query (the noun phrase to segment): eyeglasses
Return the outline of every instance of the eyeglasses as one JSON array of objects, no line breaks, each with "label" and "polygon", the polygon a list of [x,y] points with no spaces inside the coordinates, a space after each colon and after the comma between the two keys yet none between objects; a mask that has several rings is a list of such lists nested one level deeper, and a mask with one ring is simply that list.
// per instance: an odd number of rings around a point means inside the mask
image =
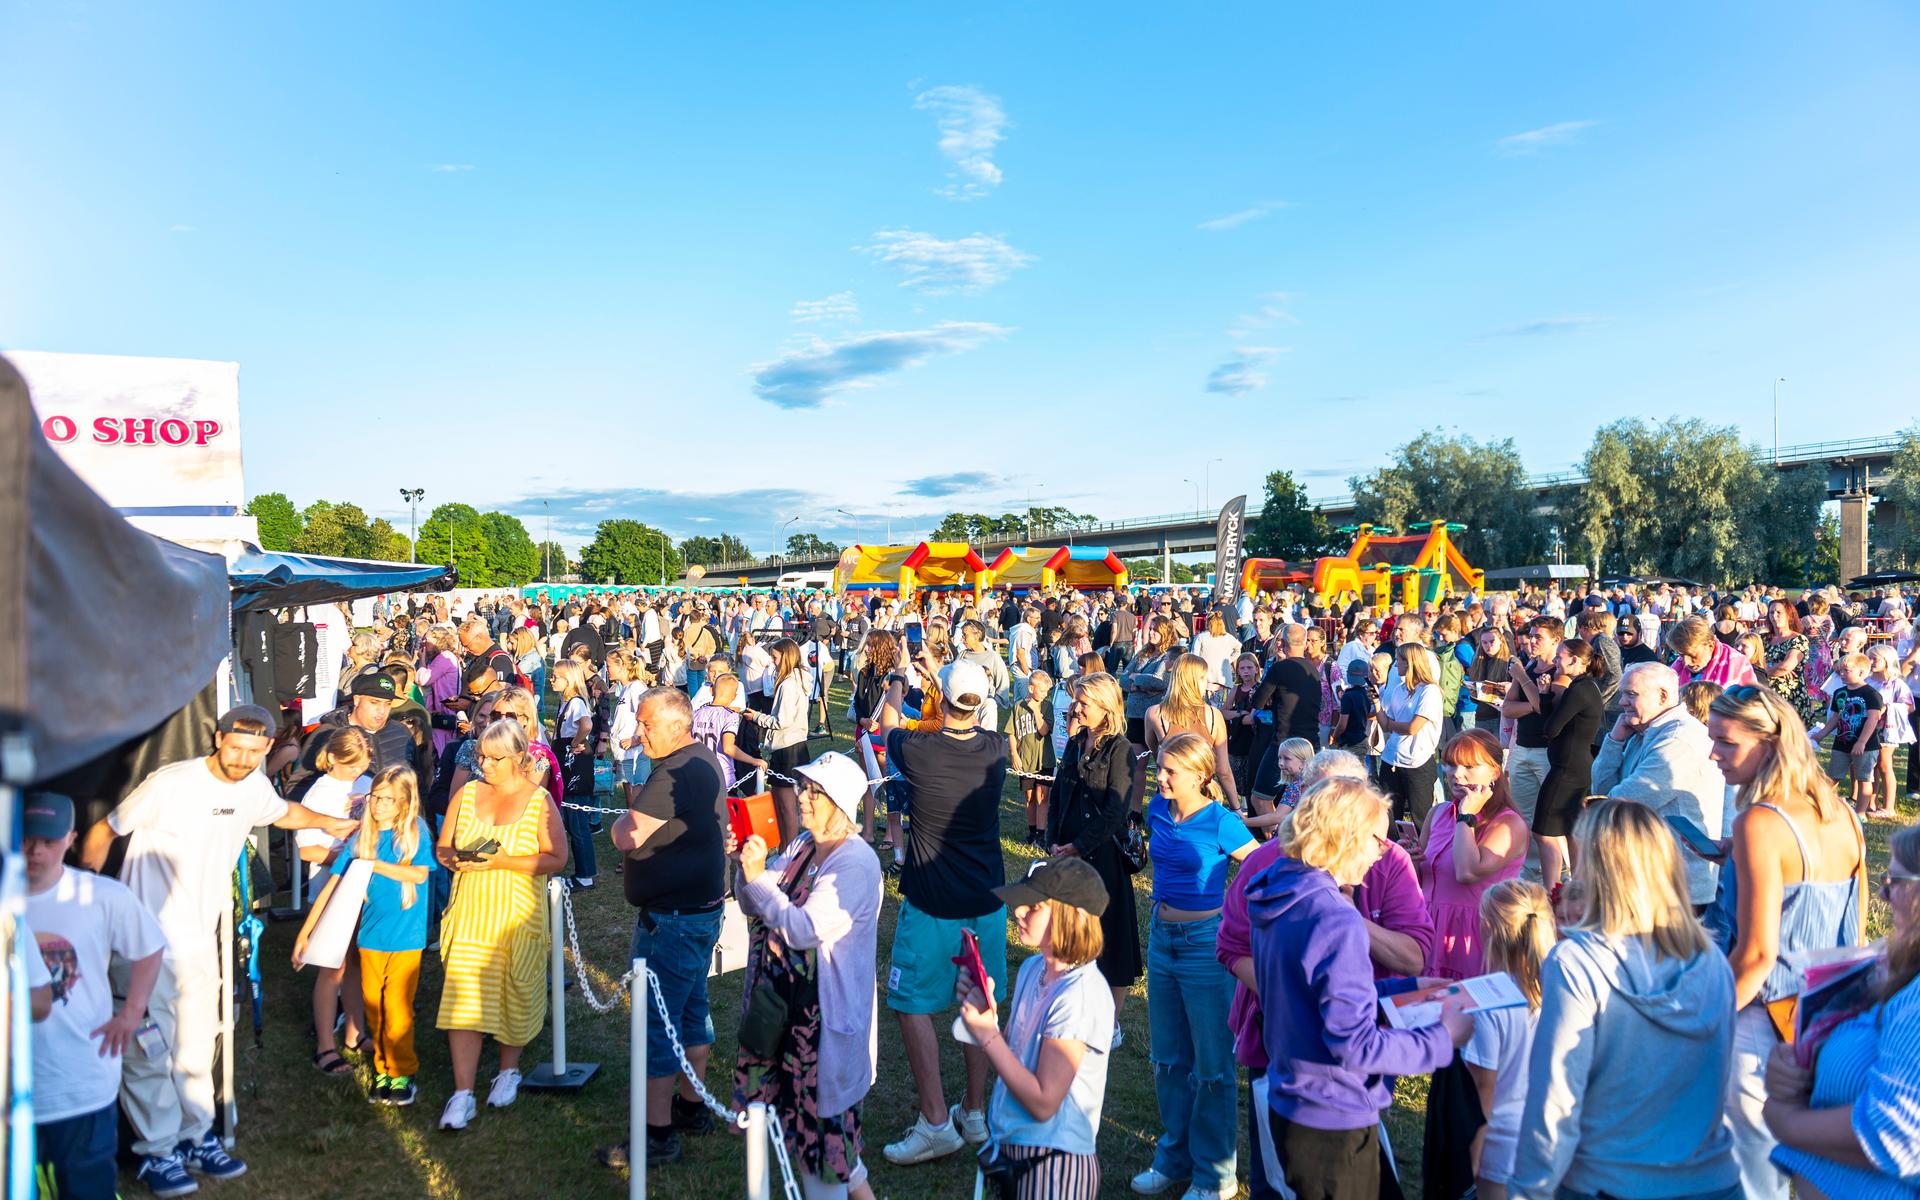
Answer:
[{"label": "eyeglasses", "polygon": [[1920,882],[1920,875],[1899,871],[1889,870],[1880,874],[1878,884],[1879,893],[1884,897],[1889,895],[1894,884],[1908,882]]}]

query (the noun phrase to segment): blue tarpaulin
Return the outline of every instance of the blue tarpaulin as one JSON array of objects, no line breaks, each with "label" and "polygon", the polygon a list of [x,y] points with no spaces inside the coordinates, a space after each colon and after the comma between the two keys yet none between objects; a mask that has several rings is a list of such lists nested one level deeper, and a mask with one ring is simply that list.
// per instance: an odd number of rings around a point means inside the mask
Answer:
[{"label": "blue tarpaulin", "polygon": [[406,564],[251,550],[230,563],[228,572],[235,613],[335,602],[388,593],[450,590],[455,584],[455,568],[437,564]]}]

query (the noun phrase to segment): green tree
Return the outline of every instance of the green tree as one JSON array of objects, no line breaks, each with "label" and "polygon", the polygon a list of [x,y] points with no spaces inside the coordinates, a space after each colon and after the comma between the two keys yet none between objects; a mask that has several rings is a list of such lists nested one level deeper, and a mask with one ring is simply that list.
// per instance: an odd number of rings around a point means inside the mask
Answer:
[{"label": "green tree", "polygon": [[1880,490],[1880,503],[1876,506],[1873,535],[1876,547],[1884,549],[1887,559],[1894,565],[1905,568],[1920,563],[1920,428],[1912,428],[1902,433],[1889,471]]},{"label": "green tree", "polygon": [[374,559],[392,562],[407,562],[410,555],[410,544],[406,536],[401,534],[384,518],[376,518],[369,525],[369,541]]},{"label": "green tree", "polygon": [[294,539],[291,549],[298,553],[326,556],[371,559],[387,547],[377,546],[365,512],[354,504],[317,501],[302,512],[302,529]]},{"label": "green tree", "polygon": [[977,543],[996,540],[1010,540],[1082,528],[1096,522],[1097,518],[1055,506],[1034,506],[1019,512],[1009,512],[996,516],[979,513],[949,513],[929,535],[928,541]]},{"label": "green tree", "polygon": [[1820,579],[1815,574],[1818,553],[1816,536],[1827,494],[1827,471],[1820,463],[1783,470],[1764,467],[1758,502],[1748,507],[1753,516],[1752,534],[1757,537],[1755,573],[1760,581],[1786,587],[1804,587],[1833,580],[1831,575]]},{"label": "green tree", "polygon": [[653,584],[678,578],[683,570],[683,561],[661,532],[640,522],[628,519],[612,519],[600,522],[593,541],[582,549],[580,564],[582,576],[592,583]]},{"label": "green tree", "polygon": [[754,557],[743,540],[729,533],[723,532],[716,537],[697,535],[684,540],[679,545],[680,554],[686,562],[710,567],[716,564],[753,561]]},{"label": "green tree", "polygon": [[1456,540],[1467,561],[1480,569],[1539,561],[1547,549],[1547,527],[1536,512],[1537,504],[1522,460],[1511,438],[1484,443],[1436,430],[1426,432],[1399,449],[1390,465],[1369,475],[1350,479],[1359,520],[1401,529],[1416,521],[1443,520],[1466,526]]},{"label": "green tree", "polygon": [[1814,536],[1814,546],[1810,570],[1810,582],[1816,585],[1831,583],[1843,584],[1847,581],[1841,577],[1840,558],[1840,527],[1837,513],[1822,512]]},{"label": "green tree", "polygon": [[536,578],[540,570],[540,558],[536,547],[521,521],[517,517],[491,510],[480,517],[481,534],[486,543],[492,574],[489,585],[522,585]]},{"label": "green tree", "polygon": [[785,552],[788,557],[801,558],[817,558],[837,555],[841,547],[836,543],[823,539],[812,533],[790,535]]},{"label": "green tree", "polygon": [[470,505],[455,503],[438,505],[420,526],[415,548],[420,562],[455,565],[460,586],[491,586],[494,582],[494,571],[480,513]]},{"label": "green tree", "polygon": [[291,551],[303,527],[299,512],[285,494],[277,491],[254,496],[247,504],[244,511],[256,518],[261,549],[271,551]]},{"label": "green tree", "polygon": [[1261,509],[1246,523],[1245,544],[1248,556],[1273,557],[1296,562],[1334,552],[1333,535],[1320,509],[1310,506],[1306,490],[1296,482],[1290,470],[1275,470],[1265,480],[1265,497]]},{"label": "green tree", "polygon": [[539,561],[540,578],[549,579],[570,573],[570,564],[564,548],[557,542],[545,541],[538,544],[535,548]]},{"label": "green tree", "polygon": [[[1157,558],[1140,558],[1123,561],[1131,581],[1138,583],[1162,582],[1162,561]],[[1204,578],[1206,571],[1174,560],[1171,565],[1171,583],[1188,583]]]},{"label": "green tree", "polygon": [[[1763,509],[1778,486],[1732,427],[1710,426],[1699,420],[1670,419],[1653,426],[1641,420],[1623,420],[1598,430],[1585,462],[1588,482],[1572,502],[1570,528],[1600,574],[1673,574],[1718,584],[1739,581],[1765,568],[1767,535],[1759,531]],[[1805,489],[1806,480],[1793,480],[1789,487]]]}]

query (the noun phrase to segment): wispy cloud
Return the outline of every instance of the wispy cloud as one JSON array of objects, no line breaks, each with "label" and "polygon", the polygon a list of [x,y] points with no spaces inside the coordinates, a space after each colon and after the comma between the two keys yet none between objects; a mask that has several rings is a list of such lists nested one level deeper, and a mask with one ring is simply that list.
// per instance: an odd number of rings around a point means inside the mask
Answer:
[{"label": "wispy cloud", "polygon": [[1551,317],[1527,322],[1488,332],[1482,338],[1513,337],[1534,337],[1575,332],[1601,322],[1603,317],[1582,314]]},{"label": "wispy cloud", "polygon": [[1000,185],[1004,175],[992,158],[1008,121],[999,99],[972,86],[948,85],[930,89],[916,96],[915,108],[934,112],[940,135],[939,150],[956,168],[951,174],[953,181],[938,193],[956,200],[978,199]]},{"label": "wispy cloud", "polygon": [[175,234],[194,232],[194,227],[186,224],[174,224],[169,227],[168,232]]},{"label": "wispy cloud", "polygon": [[903,494],[932,498],[942,498],[965,492],[975,492],[989,490],[996,487],[1003,482],[1000,476],[985,471],[964,471],[918,478],[906,482],[901,489]]},{"label": "wispy cloud", "polygon": [[475,169],[473,164],[463,163],[438,163],[436,164],[427,164],[425,169],[437,173],[453,173],[470,172]]},{"label": "wispy cloud", "polygon": [[1007,279],[1013,272],[1034,262],[1034,257],[1013,247],[1000,236],[978,233],[949,241],[923,232],[897,229],[876,232],[872,245],[856,248],[880,261],[900,268],[903,276],[901,285],[931,294],[978,293]]},{"label": "wispy cloud", "polygon": [[1291,303],[1298,298],[1296,294],[1275,291],[1262,294],[1256,298],[1256,307],[1250,312],[1239,315],[1229,324],[1228,335],[1235,340],[1243,340],[1258,332],[1278,324],[1298,324],[1299,320],[1290,311]]},{"label": "wispy cloud", "polygon": [[1587,119],[1561,122],[1501,138],[1495,144],[1497,151],[1509,155],[1531,155],[1546,149],[1572,143],[1585,130],[1601,124],[1598,120]]},{"label": "wispy cloud", "polygon": [[[771,522],[794,516],[802,518],[789,532],[812,532],[843,543],[869,538],[879,540],[889,515],[897,539],[905,539],[937,523],[944,514],[931,506],[903,505],[867,515],[845,516],[834,511],[840,506],[858,512],[858,501],[795,488],[759,488],[725,492],[699,492],[633,487],[561,487],[491,505],[498,510],[519,517],[542,538],[550,514],[554,539],[573,549],[591,541],[601,520],[636,519],[664,530],[673,539],[727,532],[741,538],[756,553],[766,552]],[[405,509],[378,515],[405,520]]]},{"label": "wispy cloud", "polygon": [[858,321],[860,311],[852,291],[843,291],[818,300],[802,301],[795,304],[790,311],[790,317],[798,323],[825,323]]},{"label": "wispy cloud", "polygon": [[753,368],[753,392],[762,399],[784,409],[815,408],[844,391],[873,386],[884,376],[921,365],[933,356],[965,352],[1010,331],[989,323],[946,321],[921,330],[866,333],[831,342],[820,341]]},{"label": "wispy cloud", "polygon": [[1211,370],[1206,383],[1206,390],[1211,393],[1238,395],[1263,388],[1269,380],[1262,367],[1287,350],[1280,347],[1243,347],[1235,350],[1231,357]]},{"label": "wispy cloud", "polygon": [[1226,231],[1263,218],[1290,205],[1286,201],[1264,201],[1249,207],[1227,215],[1200,222],[1197,228],[1204,231]]}]

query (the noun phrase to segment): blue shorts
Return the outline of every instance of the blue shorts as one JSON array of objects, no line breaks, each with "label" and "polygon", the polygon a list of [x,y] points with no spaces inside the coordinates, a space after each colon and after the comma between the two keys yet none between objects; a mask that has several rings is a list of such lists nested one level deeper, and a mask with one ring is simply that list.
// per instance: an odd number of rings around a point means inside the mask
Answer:
[{"label": "blue shorts", "polygon": [[[645,914],[636,921],[629,958],[644,958],[657,980],[661,1000],[675,1023],[683,1047],[711,1045],[716,1038],[710,1012],[707,979],[724,920],[723,908],[711,912],[682,915],[662,912],[650,913],[654,928],[649,931]],[[677,1074],[681,1070],[652,998],[648,998],[647,1076],[659,1079]]]},{"label": "blue shorts", "polygon": [[1007,913],[1003,906],[981,917],[947,920],[931,917],[903,899],[895,928],[887,986],[887,1006],[895,1012],[928,1015],[945,1012],[955,1006],[954,996],[960,967],[951,960],[961,952],[961,930],[971,929],[978,940],[982,961],[993,980],[997,1002],[1004,1012],[1012,1002],[1007,989]]}]

